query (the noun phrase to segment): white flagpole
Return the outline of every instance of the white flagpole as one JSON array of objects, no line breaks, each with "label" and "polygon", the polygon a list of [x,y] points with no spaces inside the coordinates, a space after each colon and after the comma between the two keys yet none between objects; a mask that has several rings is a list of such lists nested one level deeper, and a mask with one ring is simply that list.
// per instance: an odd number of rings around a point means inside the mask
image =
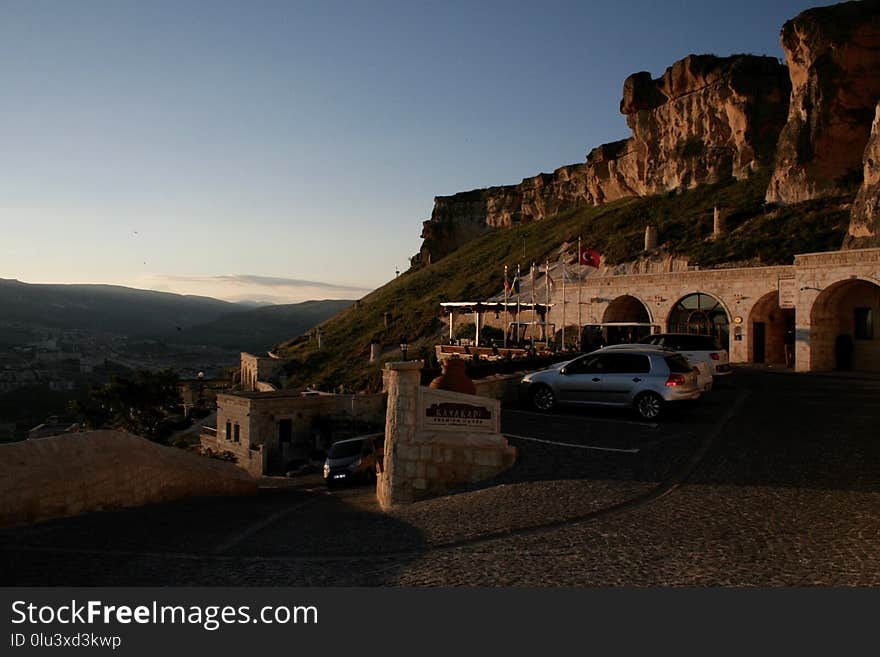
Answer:
[{"label": "white flagpole", "polygon": [[546,303],[544,319],[544,328],[543,335],[544,341],[549,343],[551,339],[548,333],[550,313],[551,291],[551,281],[549,264],[549,260],[545,260],[546,292]]},{"label": "white flagpole", "polygon": [[532,346],[534,346],[534,327],[536,323],[537,314],[536,316],[535,275],[536,263],[533,261],[530,271],[531,296],[532,300],[532,325],[531,338]]},{"label": "white flagpole", "polygon": [[[519,290],[516,291],[517,299],[516,322],[516,341],[518,345],[520,341],[519,331],[521,319],[521,310],[520,303],[521,295]],[[518,262],[517,267],[517,272],[515,280],[518,286],[519,285],[521,291],[521,274],[520,265]]]},{"label": "white flagpole", "polygon": [[[508,267],[505,263],[504,268],[504,302],[505,318],[509,317],[508,310],[509,286],[508,279]],[[503,328],[504,333],[503,338],[503,346],[506,350],[507,346],[507,328],[505,325]]]},{"label": "white flagpole", "polygon": [[566,324],[566,305],[565,282],[566,275],[565,268],[565,259],[563,255],[562,266],[562,331],[561,335],[562,351],[566,350],[565,330]]},{"label": "white flagpole", "polygon": [[583,352],[583,347],[582,336],[583,330],[581,312],[582,265],[581,262],[582,257],[581,244],[581,238],[579,235],[578,240],[578,252],[577,256],[578,260],[578,303],[577,307],[578,329],[578,337],[577,339],[578,351]]}]

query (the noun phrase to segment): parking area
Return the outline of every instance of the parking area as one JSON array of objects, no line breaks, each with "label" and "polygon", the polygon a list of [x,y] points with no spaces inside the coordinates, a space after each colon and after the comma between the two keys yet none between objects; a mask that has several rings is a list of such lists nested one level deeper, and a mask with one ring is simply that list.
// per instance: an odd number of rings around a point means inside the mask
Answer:
[{"label": "parking area", "polygon": [[507,408],[501,427],[520,451],[516,466],[490,485],[382,513],[369,487],[326,491],[318,474],[280,482],[251,499],[202,500],[97,514],[0,531],[0,582],[15,585],[528,585],[875,585],[880,583],[880,441],[878,437],[880,379],[869,376],[798,375],[782,371],[740,368],[700,401],[658,423],[642,422],[624,411],[566,409],[548,415]]}]

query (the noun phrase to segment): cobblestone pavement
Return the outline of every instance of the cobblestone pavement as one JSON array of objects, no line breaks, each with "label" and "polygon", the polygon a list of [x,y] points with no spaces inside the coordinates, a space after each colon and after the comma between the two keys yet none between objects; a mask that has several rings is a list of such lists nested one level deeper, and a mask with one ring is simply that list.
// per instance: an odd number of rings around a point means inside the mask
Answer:
[{"label": "cobblestone pavement", "polygon": [[516,466],[491,485],[381,513],[370,488],[325,491],[318,476],[303,477],[249,499],[201,500],[97,514],[0,531],[0,583],[15,585],[378,585],[430,586],[787,585],[880,585],[880,441],[878,434],[880,377],[806,375],[741,368],[699,402],[658,424],[641,423],[624,413],[574,410],[547,416],[516,410],[505,411],[503,429],[521,452]]}]

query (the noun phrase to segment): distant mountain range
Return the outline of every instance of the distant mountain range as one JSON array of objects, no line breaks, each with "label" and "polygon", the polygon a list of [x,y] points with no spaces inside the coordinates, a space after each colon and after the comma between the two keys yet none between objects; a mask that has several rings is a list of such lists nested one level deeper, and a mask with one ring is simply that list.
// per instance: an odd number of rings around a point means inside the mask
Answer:
[{"label": "distant mountain range", "polygon": [[275,345],[302,334],[353,304],[352,300],[318,300],[292,304],[267,306],[226,314],[214,320],[177,331],[176,341],[258,352],[263,352]]},{"label": "distant mountain range", "polygon": [[353,303],[348,300],[325,300],[254,308],[252,304],[237,304],[206,297],[145,290],[111,285],[76,284],[31,284],[9,279],[0,279],[0,322],[17,322],[35,328],[79,329],[99,333],[110,333],[143,339],[157,339],[170,342],[208,345],[247,350],[265,350],[282,341],[299,335]]}]

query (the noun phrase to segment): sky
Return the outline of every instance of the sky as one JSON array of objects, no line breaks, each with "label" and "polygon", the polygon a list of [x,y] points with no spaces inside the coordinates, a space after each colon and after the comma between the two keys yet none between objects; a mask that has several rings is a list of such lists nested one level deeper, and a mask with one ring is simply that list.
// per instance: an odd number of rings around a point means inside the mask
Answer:
[{"label": "sky", "polygon": [[0,0],[0,277],[39,283],[109,283],[229,299],[287,303],[316,298],[358,298],[406,269],[420,246],[421,222],[430,217],[434,196],[508,183],[584,159],[591,147],[630,135],[618,108],[624,78],[644,69],[656,76],[689,53],[750,53],[783,58],[778,35],[783,22],[816,3],[785,0],[716,0],[536,2],[399,2],[129,1]]}]

